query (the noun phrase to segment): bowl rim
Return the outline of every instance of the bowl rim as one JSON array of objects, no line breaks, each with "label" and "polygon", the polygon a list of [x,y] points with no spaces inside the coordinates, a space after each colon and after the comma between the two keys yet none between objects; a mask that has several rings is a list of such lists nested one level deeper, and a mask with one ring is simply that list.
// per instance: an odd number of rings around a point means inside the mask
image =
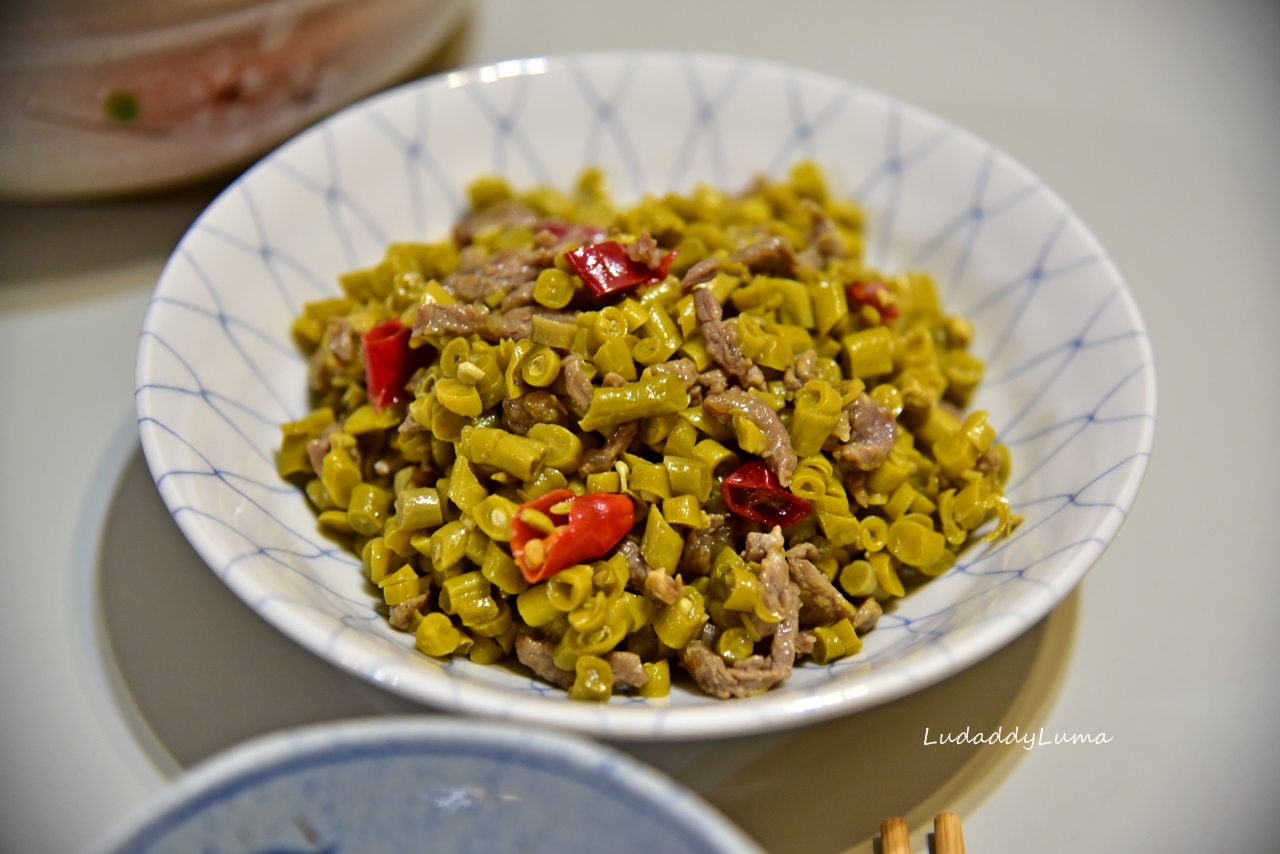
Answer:
[{"label": "bowl rim", "polygon": [[[723,52],[672,49],[564,52],[472,65],[409,82],[351,104],[278,146],[221,191],[189,228],[162,271],[140,334],[135,389],[140,427],[148,418],[140,391],[148,384],[148,351],[154,340],[147,335],[155,303],[186,243],[216,207],[283,152],[306,143],[330,125],[421,87],[475,85],[484,70],[504,64],[508,74],[529,75],[529,68],[553,62],[585,63],[653,59],[747,64],[779,74],[850,88],[949,129],[949,140],[991,155],[1041,193],[1044,202],[1062,215],[1097,256],[1099,273],[1113,283],[1142,358],[1142,426],[1114,505],[1118,513],[1104,515],[1089,533],[1096,550],[1078,550],[1057,572],[1041,594],[1029,598],[1017,611],[951,632],[945,650],[933,644],[844,684],[821,685],[790,693],[770,692],[762,696],[689,707],[575,704],[547,700],[441,674],[437,675],[332,654],[330,639],[298,620],[276,620],[255,608],[272,626],[321,658],[373,684],[434,707],[501,720],[514,720],[620,740],[674,740],[729,737],[806,725],[890,702],[962,671],[1010,643],[1043,618],[1075,588],[1113,540],[1133,504],[1145,476],[1154,439],[1157,387],[1151,339],[1131,289],[1096,235],[1058,193],[1018,159],[961,125],[902,99],[830,73],[790,63]],[[190,543],[211,568],[223,564],[223,557],[194,515],[168,507]],[[142,430],[142,446],[152,475],[172,470],[150,432]],[[249,606],[265,592],[242,574],[226,584]],[[908,661],[911,677],[904,680],[901,671]]]},{"label": "bowl rim", "polygon": [[698,794],[620,750],[576,735],[485,721],[473,721],[450,717],[388,716],[309,725],[270,733],[238,744],[197,763],[170,784],[130,812],[92,846],[87,854],[112,854],[145,850],[150,840],[210,806],[260,784],[311,767],[414,753],[431,758],[444,747],[453,753],[483,752],[491,760],[530,762],[541,768],[559,768],[580,782],[605,780],[637,799],[650,810],[676,822],[689,835],[699,838],[715,854],[763,854],[756,842]]}]

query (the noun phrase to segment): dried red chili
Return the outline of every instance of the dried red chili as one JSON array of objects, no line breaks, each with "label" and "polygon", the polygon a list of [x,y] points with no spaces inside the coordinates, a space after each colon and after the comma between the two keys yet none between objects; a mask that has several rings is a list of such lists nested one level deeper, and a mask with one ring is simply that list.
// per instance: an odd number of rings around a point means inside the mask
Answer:
[{"label": "dried red chili", "polygon": [[[538,583],[565,568],[602,557],[631,530],[635,519],[633,501],[623,494],[595,493],[579,496],[569,489],[558,489],[521,505],[512,521],[511,552],[525,579],[531,584]],[[550,522],[552,529],[548,531],[544,519]]]},{"label": "dried red chili", "polygon": [[742,465],[723,480],[722,494],[727,505],[731,511],[746,518],[766,525],[787,527],[803,520],[810,511],[810,502],[795,495],[781,486],[774,473],[762,461],[753,461]]},{"label": "dried red chili", "polygon": [[415,365],[414,354],[409,345],[411,331],[397,317],[378,323],[366,332],[361,339],[366,378],[366,389],[369,397],[375,404],[376,409],[380,411],[400,397]]},{"label": "dried red chili", "polygon": [[631,289],[641,284],[661,281],[667,276],[675,252],[666,253],[657,267],[652,269],[645,264],[631,259],[624,245],[616,241],[608,241],[583,246],[564,255],[577,274],[597,298]]},{"label": "dried red chili", "polygon": [[868,305],[876,309],[884,320],[896,320],[900,315],[899,309],[892,299],[893,295],[885,285],[879,282],[864,283],[856,282],[849,286],[848,296],[850,300],[861,305]]}]

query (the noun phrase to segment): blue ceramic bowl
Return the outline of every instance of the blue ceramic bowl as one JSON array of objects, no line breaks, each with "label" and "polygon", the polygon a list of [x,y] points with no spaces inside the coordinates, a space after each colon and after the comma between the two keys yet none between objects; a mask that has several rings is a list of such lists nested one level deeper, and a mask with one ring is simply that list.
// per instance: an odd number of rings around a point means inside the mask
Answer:
[{"label": "blue ceramic bowl", "polygon": [[618,752],[575,737],[503,726],[434,719],[389,718],[312,727],[268,736],[237,747],[193,769],[98,846],[92,854],[334,854],[514,852],[557,854],[651,852],[665,854],[761,854],[756,845],[699,797]]}]

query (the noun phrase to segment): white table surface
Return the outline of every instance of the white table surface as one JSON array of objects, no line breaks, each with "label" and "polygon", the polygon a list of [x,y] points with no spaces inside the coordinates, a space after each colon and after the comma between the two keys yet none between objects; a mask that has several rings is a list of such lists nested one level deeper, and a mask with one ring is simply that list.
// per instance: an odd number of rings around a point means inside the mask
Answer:
[{"label": "white table surface", "polygon": [[[814,67],[883,89],[953,119],[1004,147],[1044,177],[1094,228],[1128,278],[1151,329],[1161,393],[1156,445],[1146,483],[1125,527],[1077,592],[1039,626],[992,658],[931,689],[867,713],[789,733],[689,745],[623,745],[706,796],[773,852],[870,851],[881,818],[904,815],[920,852],[935,812],[958,811],[972,852],[1262,851],[1280,842],[1280,643],[1273,631],[1280,584],[1277,500],[1280,278],[1280,9],[1275,3],[1174,0],[1122,3],[914,2],[560,3],[480,2],[455,52],[469,63],[564,50],[635,47],[699,48],[762,55]],[[165,258],[216,186],[156,198],[86,205],[0,206],[0,814],[0,852],[75,852],[187,765],[249,737],[288,725],[416,709],[311,657],[261,621],[219,584],[185,543],[156,494],[137,443],[132,391],[136,336],[149,294]],[[996,728],[1107,735],[1106,745],[925,746],[923,734]]]}]

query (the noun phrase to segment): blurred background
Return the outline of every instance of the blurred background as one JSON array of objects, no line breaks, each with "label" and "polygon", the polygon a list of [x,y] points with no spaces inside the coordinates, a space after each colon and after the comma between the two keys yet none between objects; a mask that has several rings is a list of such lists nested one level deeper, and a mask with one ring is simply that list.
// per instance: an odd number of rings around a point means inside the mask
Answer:
[{"label": "blurred background", "polygon": [[[75,852],[187,766],[242,740],[283,726],[418,709],[332,669],[277,634],[222,587],[185,542],[157,495],[138,445],[132,394],[136,337],[152,286],[183,231],[239,170],[308,124],[381,87],[449,68],[554,52],[628,48],[700,49],[763,56],[830,72],[916,103],[985,136],[1036,171],[1089,222],[1128,279],[1151,330],[1160,389],[1156,447],[1143,491],[1119,536],[1074,596],[1008,648],[944,683],[870,712],[793,732],[687,745],[619,745],[700,792],[772,852],[869,852],[881,818],[905,815],[921,849],[927,824],[942,808],[960,812],[971,852],[1274,850],[1280,834],[1280,655],[1269,605],[1279,600],[1276,481],[1280,240],[1280,5],[1266,0],[1086,0],[1070,4],[872,0],[769,2],[529,2],[525,0],[115,0],[2,4],[0,31],[0,543],[0,852]],[[1106,732],[1105,746],[924,746],[924,727],[936,732],[1044,727],[1046,733]]]}]

